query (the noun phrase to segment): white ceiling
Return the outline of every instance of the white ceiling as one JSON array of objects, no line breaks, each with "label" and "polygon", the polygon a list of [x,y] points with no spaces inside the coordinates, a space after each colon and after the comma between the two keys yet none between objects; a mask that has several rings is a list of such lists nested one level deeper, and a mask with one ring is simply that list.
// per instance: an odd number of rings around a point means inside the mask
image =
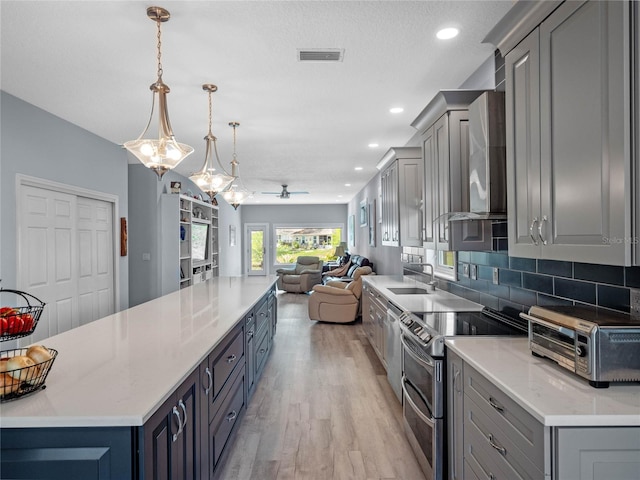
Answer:
[{"label": "white ceiling", "polygon": [[[251,202],[272,203],[346,203],[377,173],[375,165],[390,147],[403,146],[416,132],[409,124],[440,89],[458,88],[493,52],[493,47],[480,41],[514,3],[510,1],[167,1],[158,3],[129,1],[1,1],[1,89],[117,144],[136,138],[147,123],[151,102],[150,84],[156,80],[156,24],[146,17],[146,7],[156,4],[170,10],[171,20],[162,26],[164,81],[172,88],[168,100],[171,123],[177,140],[195,147],[195,152],[176,169],[185,176],[199,169],[204,159],[204,140],[208,124],[207,96],[200,86],[205,82],[219,85],[214,97],[213,132],[217,137],[221,160],[227,168],[232,152],[232,131],[228,121],[239,121],[237,149],[241,178],[249,189],[257,191],[278,191],[285,182],[291,191],[309,191],[310,195],[292,195],[288,201],[257,193]],[[299,63],[297,50],[308,49],[344,48],[344,60],[339,63]],[[452,41],[437,40],[435,31],[448,26],[458,27],[462,33]],[[388,112],[394,106],[404,107],[404,113],[393,115]],[[374,141],[379,148],[367,147]]]}]

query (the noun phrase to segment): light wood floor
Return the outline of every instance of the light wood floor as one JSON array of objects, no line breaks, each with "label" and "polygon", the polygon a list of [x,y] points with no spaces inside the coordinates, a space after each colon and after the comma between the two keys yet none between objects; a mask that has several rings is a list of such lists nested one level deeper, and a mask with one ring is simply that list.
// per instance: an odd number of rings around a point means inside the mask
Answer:
[{"label": "light wood floor", "polygon": [[303,294],[280,293],[278,297],[278,324],[272,352],[238,431],[221,477],[226,480],[313,479],[321,480],[342,479],[391,479],[420,480],[424,479],[403,432],[401,406],[387,382],[385,371],[365,337],[361,323],[343,325],[311,322],[308,318],[307,307],[308,296]]}]

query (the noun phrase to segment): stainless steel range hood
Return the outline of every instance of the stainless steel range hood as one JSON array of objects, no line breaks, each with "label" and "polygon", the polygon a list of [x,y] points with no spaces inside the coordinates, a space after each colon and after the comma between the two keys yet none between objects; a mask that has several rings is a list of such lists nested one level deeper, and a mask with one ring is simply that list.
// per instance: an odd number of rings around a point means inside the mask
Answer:
[{"label": "stainless steel range hood", "polygon": [[469,212],[450,212],[446,215],[449,221],[476,220],[506,220],[507,207],[506,198],[506,158],[505,107],[504,92],[496,92],[488,91],[479,96],[469,107],[469,131],[470,151],[468,169],[469,189],[468,193],[469,203]]}]

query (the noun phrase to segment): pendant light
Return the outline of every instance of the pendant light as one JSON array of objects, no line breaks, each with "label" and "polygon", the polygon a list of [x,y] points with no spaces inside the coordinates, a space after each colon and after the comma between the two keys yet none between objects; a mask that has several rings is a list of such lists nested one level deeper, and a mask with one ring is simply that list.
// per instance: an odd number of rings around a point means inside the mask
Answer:
[{"label": "pendant light", "polygon": [[[204,138],[206,146],[204,163],[201,170],[188,177],[203,191],[209,195],[211,199],[230,185],[234,181],[234,177],[228,174],[221,165],[217,150],[216,138],[212,133],[212,93],[217,92],[217,86],[212,84],[204,84],[202,87],[208,94],[209,119],[208,132]],[[212,149],[212,144],[216,159],[221,172],[217,174],[213,164]]]},{"label": "pendant light", "polygon": [[[151,112],[149,121],[145,129],[136,140],[125,142],[123,146],[143,163],[147,167],[155,171],[160,179],[165,172],[176,167],[181,161],[193,152],[193,148],[188,145],[179,143],[175,140],[169,120],[167,105],[167,95],[171,90],[162,80],[163,70],[161,60],[161,23],[169,21],[170,13],[162,7],[148,7],[147,12],[148,18],[156,22],[157,26],[157,81],[150,86],[153,95]],[[147,132],[154,118],[154,111],[156,103],[156,95],[158,107],[158,132],[157,137],[143,138]]]},{"label": "pendant light", "polygon": [[241,125],[237,122],[230,122],[229,124],[233,129],[233,155],[231,163],[232,169],[231,175],[234,177],[234,180],[228,188],[223,193],[223,197],[233,208],[237,210],[238,206],[244,202],[248,198],[254,194],[245,188],[239,176],[239,162],[237,161],[236,148],[236,129]]}]

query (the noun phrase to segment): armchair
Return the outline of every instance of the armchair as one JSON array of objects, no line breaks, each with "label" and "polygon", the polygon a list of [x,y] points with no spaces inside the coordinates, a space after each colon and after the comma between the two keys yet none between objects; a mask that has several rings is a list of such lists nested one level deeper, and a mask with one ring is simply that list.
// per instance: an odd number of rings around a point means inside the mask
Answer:
[{"label": "armchair", "polygon": [[297,258],[295,267],[289,268],[280,268],[276,270],[278,276],[277,283],[277,288],[284,291],[297,293],[302,292],[302,293],[310,291],[314,285],[322,283],[322,266],[323,262],[318,257],[310,256],[301,256]]},{"label": "armchair", "polygon": [[309,298],[308,307],[309,316],[310,320],[340,323],[346,323],[353,322],[356,318],[360,310],[360,299],[362,292],[362,276],[372,273],[372,268],[368,267],[358,267],[354,273],[354,279],[350,282],[337,281],[329,282],[324,285],[315,285]]}]

